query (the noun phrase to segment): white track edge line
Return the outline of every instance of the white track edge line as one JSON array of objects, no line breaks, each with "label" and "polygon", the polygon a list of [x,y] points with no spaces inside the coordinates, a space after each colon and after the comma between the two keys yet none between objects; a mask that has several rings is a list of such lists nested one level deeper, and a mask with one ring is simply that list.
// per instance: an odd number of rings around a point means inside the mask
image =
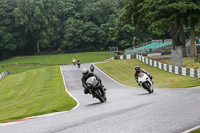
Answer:
[{"label": "white track edge line", "polygon": [[65,88],[66,92],[77,102],[77,105],[73,108],[70,110],[68,111],[71,111],[77,108],[80,104],[79,102],[68,90],[65,83],[64,77],[61,66],[60,65],[60,70],[62,75],[63,81]]},{"label": "white track edge line", "polygon": [[200,124],[199,126],[197,126],[188,130],[187,130],[181,133],[189,133],[195,130],[200,128]]}]

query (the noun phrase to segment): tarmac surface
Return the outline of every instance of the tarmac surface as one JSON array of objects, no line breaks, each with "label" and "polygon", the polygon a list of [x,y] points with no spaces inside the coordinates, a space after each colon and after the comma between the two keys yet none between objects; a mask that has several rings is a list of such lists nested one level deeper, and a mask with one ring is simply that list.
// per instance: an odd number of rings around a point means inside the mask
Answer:
[{"label": "tarmac surface", "polygon": [[107,96],[107,102],[101,103],[90,95],[84,95],[81,83],[82,68],[89,68],[90,64],[82,64],[81,68],[71,65],[61,66],[61,70],[63,74],[65,83],[68,90],[79,102],[79,105],[73,110],[68,112],[64,112],[53,115],[42,117],[39,116],[34,119],[28,120],[24,122],[4,126],[0,126],[0,133],[103,133],[101,132],[108,133],[180,133],[199,125],[200,125],[200,87],[196,87],[183,89],[154,89],[154,93],[150,94],[145,90],[141,88],[131,87],[125,86],[117,83],[96,68],[95,67],[94,73],[100,76],[104,85],[107,90],[106,92]]}]

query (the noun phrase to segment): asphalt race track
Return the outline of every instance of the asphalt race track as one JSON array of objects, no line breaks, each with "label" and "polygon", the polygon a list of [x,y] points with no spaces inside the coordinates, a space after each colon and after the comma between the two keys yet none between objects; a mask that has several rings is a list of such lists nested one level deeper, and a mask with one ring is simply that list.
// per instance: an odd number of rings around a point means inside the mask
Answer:
[{"label": "asphalt race track", "polygon": [[71,65],[61,67],[64,77],[65,83],[69,92],[79,101],[79,106],[75,109],[68,112],[64,112],[50,116],[39,117],[20,123],[3,126],[0,125],[0,133],[180,133],[197,126],[200,125],[200,87],[196,87],[184,89],[154,89],[154,94],[149,94],[141,88],[129,87],[117,83],[105,75],[96,68],[95,69],[94,73],[100,76],[104,85],[107,90],[107,102],[101,103],[90,95],[84,95],[81,83],[81,72],[84,67],[89,68],[90,64],[82,64],[81,68]]}]

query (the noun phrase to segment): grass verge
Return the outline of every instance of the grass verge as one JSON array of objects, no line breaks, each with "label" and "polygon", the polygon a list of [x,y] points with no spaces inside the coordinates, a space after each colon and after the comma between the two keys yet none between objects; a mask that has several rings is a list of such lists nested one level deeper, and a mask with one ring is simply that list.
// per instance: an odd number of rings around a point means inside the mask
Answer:
[{"label": "grass verge", "polygon": [[86,63],[103,61],[111,56],[109,52],[87,52],[85,53],[81,53],[63,54],[55,55],[37,56],[32,56],[14,57],[6,60],[0,61],[0,73],[4,71],[8,71],[12,74],[16,74],[27,71],[31,69],[36,69],[54,65],[64,65],[71,64],[71,59],[73,58],[78,59],[82,62],[80,63]]},{"label": "grass verge", "polygon": [[191,132],[189,133],[200,133],[200,128]]},{"label": "grass verge", "polygon": [[25,72],[19,74],[7,76],[0,81],[0,111],[0,122],[5,122],[14,120],[27,117],[38,115],[50,113],[69,110],[73,108],[77,104],[75,100],[70,97],[65,91],[65,89],[59,67],[57,66],[50,66],[52,67],[47,67],[39,69],[36,69]]},{"label": "grass verge", "polygon": [[135,80],[134,75],[134,67],[137,65],[146,70],[153,76],[154,86],[156,88],[184,88],[196,86],[200,86],[200,78],[195,78],[184,76],[178,75],[164,71],[154,67],[150,66],[135,59],[131,59],[133,60],[117,60],[105,63],[97,64],[98,67],[114,79],[118,81],[123,84],[136,87],[138,86]]}]

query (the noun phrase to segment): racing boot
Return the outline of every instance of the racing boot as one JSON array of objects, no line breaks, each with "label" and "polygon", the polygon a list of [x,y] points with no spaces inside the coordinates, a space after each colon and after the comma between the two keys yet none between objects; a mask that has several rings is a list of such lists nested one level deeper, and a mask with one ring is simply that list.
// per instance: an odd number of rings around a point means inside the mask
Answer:
[{"label": "racing boot", "polygon": [[86,94],[90,93],[89,94],[91,93],[89,91],[86,87],[84,90],[85,95]]}]

